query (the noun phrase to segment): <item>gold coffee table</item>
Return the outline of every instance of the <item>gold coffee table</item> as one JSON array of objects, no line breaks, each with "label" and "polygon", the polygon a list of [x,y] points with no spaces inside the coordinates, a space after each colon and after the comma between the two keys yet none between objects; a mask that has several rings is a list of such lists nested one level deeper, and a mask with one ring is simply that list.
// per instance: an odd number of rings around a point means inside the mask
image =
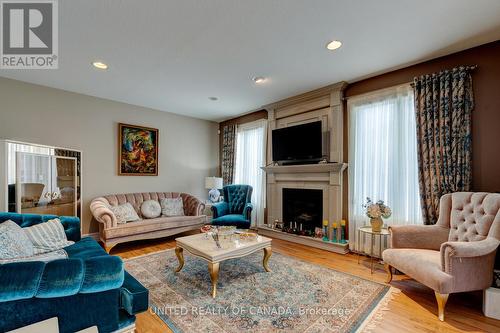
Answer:
[{"label": "gold coffee table", "polygon": [[176,246],[175,250],[179,263],[176,272],[180,272],[184,265],[184,260],[183,251],[185,250],[195,256],[202,258],[208,262],[208,270],[210,275],[212,286],[212,297],[216,298],[216,288],[218,279],[220,262],[229,259],[238,258],[246,256],[260,250],[264,251],[263,262],[263,266],[266,271],[270,272],[268,265],[269,258],[271,257],[272,251],[270,238],[259,236],[255,239],[249,240],[239,240],[238,236],[233,236],[234,240],[220,240],[221,248],[217,247],[215,241],[209,236],[205,234],[197,234],[188,236],[176,238]]}]

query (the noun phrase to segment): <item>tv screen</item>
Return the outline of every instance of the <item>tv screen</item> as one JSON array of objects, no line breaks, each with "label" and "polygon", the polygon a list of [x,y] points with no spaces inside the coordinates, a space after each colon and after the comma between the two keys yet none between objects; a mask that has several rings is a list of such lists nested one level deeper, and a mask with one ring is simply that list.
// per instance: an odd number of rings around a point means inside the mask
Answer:
[{"label": "tv screen", "polygon": [[284,164],[290,163],[311,162],[320,161],[322,157],[322,130],[321,121],[317,121],[315,122],[278,129],[272,131],[272,139],[273,161]]}]

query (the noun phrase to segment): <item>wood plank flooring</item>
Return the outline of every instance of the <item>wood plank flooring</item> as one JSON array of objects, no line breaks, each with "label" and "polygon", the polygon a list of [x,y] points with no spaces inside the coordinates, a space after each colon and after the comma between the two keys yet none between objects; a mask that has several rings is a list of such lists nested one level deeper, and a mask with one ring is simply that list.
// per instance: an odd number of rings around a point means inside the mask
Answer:
[{"label": "wood plank flooring", "polygon": [[[500,321],[484,317],[482,313],[482,296],[480,292],[456,294],[450,295],[445,314],[445,322],[440,322],[437,318],[437,308],[432,290],[402,275],[394,275],[392,286],[400,290],[388,304],[388,310],[384,312],[383,320],[379,323],[374,332],[390,333],[413,332],[500,332]],[[357,255],[352,254],[340,255],[281,240],[273,239],[273,251],[301,259],[371,280],[383,283],[385,277],[385,273],[381,265],[377,265],[374,273],[370,274],[369,262],[366,257],[361,257],[359,265]],[[110,253],[125,259],[176,247],[174,237],[156,240],[140,241],[116,246]],[[137,333],[171,332],[160,318],[148,312],[137,315]]]}]

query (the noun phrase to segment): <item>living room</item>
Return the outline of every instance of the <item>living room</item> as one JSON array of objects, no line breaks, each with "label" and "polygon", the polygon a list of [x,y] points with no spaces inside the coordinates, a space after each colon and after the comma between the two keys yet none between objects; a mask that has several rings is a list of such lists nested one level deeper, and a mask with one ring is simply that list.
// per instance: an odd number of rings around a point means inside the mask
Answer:
[{"label": "living room", "polygon": [[500,328],[500,261],[497,251],[500,240],[500,161],[496,145],[500,140],[500,2],[494,0],[382,1],[214,0],[80,1],[41,0],[37,1],[1,1],[0,103],[0,332],[448,332],[498,332]]}]

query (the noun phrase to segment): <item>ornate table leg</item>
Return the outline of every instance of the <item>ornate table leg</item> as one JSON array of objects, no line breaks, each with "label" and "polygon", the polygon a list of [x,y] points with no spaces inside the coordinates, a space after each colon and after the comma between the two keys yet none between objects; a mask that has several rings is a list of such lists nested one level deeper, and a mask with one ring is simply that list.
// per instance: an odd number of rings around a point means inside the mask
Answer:
[{"label": "ornate table leg", "polygon": [[268,263],[270,256],[271,258],[272,252],[272,248],[270,247],[266,247],[268,248],[264,248],[263,266],[264,268],[267,272],[271,272],[270,268],[268,267]]},{"label": "ornate table leg", "polygon": [[179,262],[179,266],[176,268],[175,272],[179,272],[183,267],[184,265],[183,248],[179,247],[176,247],[175,250],[175,252]]},{"label": "ornate table leg", "polygon": [[213,263],[209,262],[208,264],[208,268],[210,275],[212,286],[212,297],[215,298],[216,296],[216,290],[219,272],[219,263]]}]

